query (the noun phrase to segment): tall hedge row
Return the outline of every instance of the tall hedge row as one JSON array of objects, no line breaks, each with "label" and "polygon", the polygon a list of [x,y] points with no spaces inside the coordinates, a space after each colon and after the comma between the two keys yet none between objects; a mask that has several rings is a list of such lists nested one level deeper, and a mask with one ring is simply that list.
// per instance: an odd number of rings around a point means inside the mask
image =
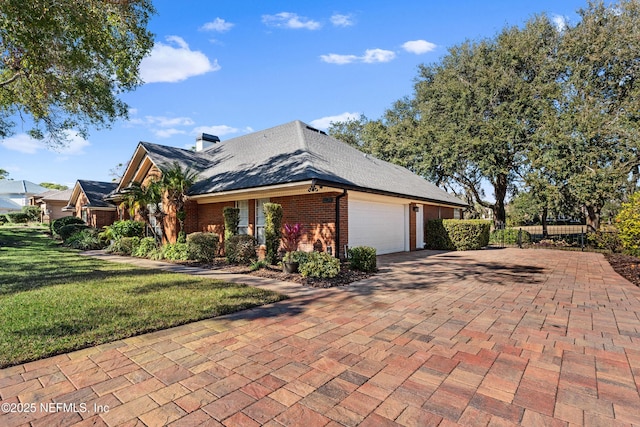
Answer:
[{"label": "tall hedge row", "polygon": [[488,245],[490,232],[490,221],[481,220],[435,219],[427,221],[426,227],[427,245],[428,249],[445,250],[475,250],[480,249]]}]

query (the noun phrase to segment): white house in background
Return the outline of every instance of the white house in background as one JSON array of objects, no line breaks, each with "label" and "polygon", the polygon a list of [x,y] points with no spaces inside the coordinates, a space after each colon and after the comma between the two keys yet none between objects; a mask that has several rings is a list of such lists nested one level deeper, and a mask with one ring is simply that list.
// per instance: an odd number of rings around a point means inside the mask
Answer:
[{"label": "white house in background", "polygon": [[46,188],[29,181],[23,180],[8,180],[0,180],[0,199],[5,199],[0,202],[0,209],[5,209],[5,212],[12,211],[20,211],[23,206],[29,205],[29,199],[33,196],[50,190]]}]

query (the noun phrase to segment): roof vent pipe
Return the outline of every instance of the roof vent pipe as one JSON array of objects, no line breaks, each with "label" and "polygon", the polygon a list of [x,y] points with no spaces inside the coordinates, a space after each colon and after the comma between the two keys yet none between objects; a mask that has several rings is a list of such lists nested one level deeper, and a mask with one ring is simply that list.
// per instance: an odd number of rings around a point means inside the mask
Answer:
[{"label": "roof vent pipe", "polygon": [[202,133],[197,136],[196,141],[196,151],[200,152],[211,147],[216,143],[221,141],[218,136],[205,133]]}]

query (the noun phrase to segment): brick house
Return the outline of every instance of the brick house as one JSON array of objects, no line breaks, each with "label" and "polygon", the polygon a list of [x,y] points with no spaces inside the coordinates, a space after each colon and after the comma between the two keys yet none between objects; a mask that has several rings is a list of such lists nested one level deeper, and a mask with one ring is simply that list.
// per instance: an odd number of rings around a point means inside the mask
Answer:
[{"label": "brick house", "polygon": [[84,220],[91,227],[99,228],[111,224],[118,219],[118,213],[116,205],[105,200],[106,196],[115,190],[119,183],[82,180],[78,180],[72,189],[67,205],[63,210],[66,212],[72,212],[73,215]]},{"label": "brick house", "polygon": [[64,210],[73,191],[71,188],[67,190],[50,190],[31,197],[30,204],[41,208],[41,222],[45,223],[49,223],[55,220],[63,217],[72,215],[74,213]]},{"label": "brick house", "polygon": [[[223,207],[229,206],[240,208],[240,232],[255,236],[260,243],[264,243],[264,218],[263,205],[268,202],[281,204],[283,208],[283,223],[302,223],[305,231],[300,249],[328,251],[343,258],[346,247],[366,245],[375,247],[379,254],[420,249],[425,243],[424,222],[433,218],[460,218],[465,203],[408,170],[365,154],[299,121],[289,123],[222,142],[215,136],[203,134],[198,138],[195,151],[142,142],[137,147],[115,193],[119,194],[134,182],[144,183],[160,173],[161,168],[176,162],[199,172],[198,181],[189,190],[186,206],[185,232],[206,231],[224,235]],[[165,222],[166,240],[175,241],[177,226],[175,215],[169,215]]]}]

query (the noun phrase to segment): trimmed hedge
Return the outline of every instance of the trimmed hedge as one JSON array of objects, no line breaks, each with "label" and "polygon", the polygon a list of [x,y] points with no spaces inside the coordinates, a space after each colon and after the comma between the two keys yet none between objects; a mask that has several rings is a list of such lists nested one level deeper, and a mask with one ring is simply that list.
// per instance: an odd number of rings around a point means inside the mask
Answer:
[{"label": "trimmed hedge", "polygon": [[8,220],[10,223],[19,224],[25,224],[29,222],[30,220],[30,215],[24,212],[10,212],[5,214],[5,216]]},{"label": "trimmed hedge", "polygon": [[244,264],[248,265],[257,259],[257,252],[256,254],[257,244],[255,238],[249,235],[236,235],[228,238],[225,242],[225,256],[230,263]]},{"label": "trimmed hedge", "polygon": [[355,270],[359,270],[365,272],[373,272],[377,270],[376,248],[365,246],[359,246],[348,249],[348,258],[350,262],[350,267]]},{"label": "trimmed hedge", "polygon": [[77,224],[71,224],[65,225],[59,229],[58,234],[63,241],[65,242],[72,236],[77,233],[90,228],[85,223]]},{"label": "trimmed hedge", "polygon": [[427,248],[439,250],[475,250],[480,249],[488,245],[490,232],[490,221],[481,220],[435,219],[427,221],[426,227],[427,243]]},{"label": "trimmed hedge", "polygon": [[61,218],[55,220],[51,223],[51,227],[54,234],[58,235],[61,228],[67,225],[74,224],[84,224],[86,225],[84,221],[80,218],[73,216],[69,216]]},{"label": "trimmed hedge", "polygon": [[283,210],[281,205],[276,203],[264,203],[265,225],[265,229],[266,259],[267,263],[274,265],[278,259],[278,252],[282,235],[282,231],[281,230],[282,226]]},{"label": "trimmed hedge", "polygon": [[216,233],[195,232],[188,235],[186,239],[188,250],[189,259],[191,259],[202,262],[211,262],[216,256],[218,251],[219,237]]},{"label": "trimmed hedge", "polygon": [[520,230],[516,228],[507,228],[505,229],[495,230],[490,233],[489,243],[496,244],[517,245],[519,232],[521,231],[521,244],[527,244],[532,242],[531,234],[525,230]]},{"label": "trimmed hedge", "polygon": [[238,230],[240,218],[239,217],[240,209],[233,207],[223,207],[224,225],[224,235],[225,241],[233,236],[238,234]]}]

